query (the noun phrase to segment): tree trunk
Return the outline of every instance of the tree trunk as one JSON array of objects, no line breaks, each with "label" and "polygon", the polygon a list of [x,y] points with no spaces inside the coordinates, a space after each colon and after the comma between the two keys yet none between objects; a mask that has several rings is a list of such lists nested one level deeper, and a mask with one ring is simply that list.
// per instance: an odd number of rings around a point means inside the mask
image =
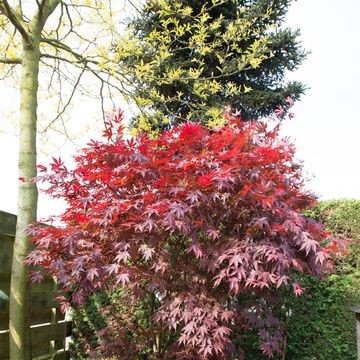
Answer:
[{"label": "tree trunk", "polygon": [[26,233],[27,226],[36,220],[37,200],[38,195],[36,183],[26,180],[36,177],[36,136],[38,79],[40,56],[39,41],[33,38],[32,45],[24,42],[23,46],[22,69],[20,88],[21,99],[20,110],[20,118],[19,161],[18,166],[20,179],[25,178],[25,181],[20,180],[18,192],[18,212],[16,234],[14,245],[14,252],[12,264],[10,298],[10,321],[9,325],[10,337],[10,360],[32,360],[31,348],[30,327],[30,291],[28,274],[28,270],[24,263],[24,261],[29,251],[30,242]]}]

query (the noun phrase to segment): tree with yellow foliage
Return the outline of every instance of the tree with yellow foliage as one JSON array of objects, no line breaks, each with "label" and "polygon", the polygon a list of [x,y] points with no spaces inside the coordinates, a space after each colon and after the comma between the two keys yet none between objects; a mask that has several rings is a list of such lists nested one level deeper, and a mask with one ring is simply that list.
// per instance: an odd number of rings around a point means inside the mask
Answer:
[{"label": "tree with yellow foliage", "polygon": [[148,0],[136,19],[130,21],[128,35],[121,40],[118,46],[121,61],[119,65],[128,75],[135,89],[134,94],[142,111],[134,121],[134,126],[143,130],[158,132],[172,124],[191,120],[206,123],[210,126],[222,125],[220,120],[225,106],[229,105],[241,112],[243,117],[252,119],[268,115],[277,108],[283,99],[289,97],[297,100],[304,91],[304,86],[298,82],[284,83],[285,71],[295,69],[306,56],[298,41],[299,32],[280,28],[291,1],[285,0]]},{"label": "tree with yellow foliage", "polygon": [[107,56],[117,30],[117,23],[115,11],[116,4],[110,1],[68,0],[38,0],[34,1],[18,0],[0,0],[0,76],[3,78],[20,74],[19,85],[20,91],[19,132],[19,178],[17,226],[12,267],[10,299],[10,360],[32,360],[29,319],[30,313],[30,296],[28,278],[28,270],[23,261],[29,252],[29,243],[26,227],[36,220],[37,198],[38,197],[36,184],[32,180],[36,175],[36,145],[38,118],[38,99],[39,89],[45,87],[58,101],[55,117],[48,113],[50,119],[47,127],[51,127],[64,113],[76,92],[89,92],[89,86],[82,83],[87,73],[99,81],[97,88],[101,90],[98,98],[104,98],[107,88],[123,93],[127,90],[121,86],[124,79]]}]

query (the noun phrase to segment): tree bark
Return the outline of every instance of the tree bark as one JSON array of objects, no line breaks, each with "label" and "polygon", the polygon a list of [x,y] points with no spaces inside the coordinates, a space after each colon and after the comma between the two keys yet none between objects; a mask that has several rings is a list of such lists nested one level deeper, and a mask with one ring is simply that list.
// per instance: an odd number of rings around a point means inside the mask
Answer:
[{"label": "tree bark", "polygon": [[23,40],[22,73],[20,87],[21,100],[20,105],[20,124],[19,153],[19,178],[24,180],[19,180],[18,199],[18,214],[11,275],[10,298],[10,321],[9,326],[10,338],[10,360],[32,360],[30,328],[30,292],[28,270],[24,263],[29,250],[30,243],[26,231],[28,225],[36,221],[38,191],[35,183],[29,180],[36,176],[36,137],[38,81],[40,57],[39,40],[34,35],[31,45]]},{"label": "tree bark", "polygon": [[22,56],[21,61],[22,69],[20,85],[20,117],[19,126],[20,130],[19,147],[19,161],[18,165],[19,173],[18,204],[17,222],[11,273],[9,309],[9,340],[10,360],[32,360],[30,323],[31,303],[30,283],[28,269],[24,261],[30,250],[30,241],[26,232],[28,225],[37,220],[37,207],[38,193],[36,184],[32,180],[36,175],[36,160],[37,156],[36,147],[37,105],[39,69],[41,55],[40,50],[40,39],[43,28],[48,18],[59,4],[61,0],[44,0],[38,3],[38,10],[30,21],[24,21],[22,12],[20,7],[20,13],[12,8],[7,2],[2,1],[2,11],[20,33],[22,37]]}]

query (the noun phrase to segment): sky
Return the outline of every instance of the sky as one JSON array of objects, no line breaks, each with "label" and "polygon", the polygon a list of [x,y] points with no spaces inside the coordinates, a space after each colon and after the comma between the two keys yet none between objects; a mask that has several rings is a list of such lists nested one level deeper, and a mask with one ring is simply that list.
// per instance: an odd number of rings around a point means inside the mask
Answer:
[{"label": "sky", "polygon": [[291,74],[289,78],[301,80],[310,87],[303,99],[294,108],[296,117],[293,121],[285,123],[284,131],[294,139],[298,149],[297,156],[304,161],[305,168],[314,179],[308,185],[322,199],[355,198],[360,199],[360,188],[359,184],[360,174],[359,158],[360,154],[360,118],[358,110],[360,75],[360,48],[358,18],[360,11],[360,0],[344,0],[340,2],[333,0],[300,0],[294,2],[287,17],[287,23],[292,27],[298,27],[301,31],[301,39],[305,48],[312,52],[297,72]]},{"label": "sky", "polygon": [[[318,195],[320,200],[346,198],[360,198],[360,159],[360,121],[358,112],[360,75],[360,48],[358,18],[360,11],[360,0],[345,0],[341,2],[333,0],[298,0],[293,3],[287,16],[286,25],[301,30],[301,40],[304,47],[312,53],[299,69],[288,75],[288,79],[298,80],[310,87],[303,99],[294,106],[295,119],[283,123],[283,135],[288,136],[295,142],[297,149],[297,158],[302,159],[304,163],[305,175],[310,178],[307,187]],[[0,133],[0,210],[16,213],[17,201],[17,164],[18,138],[9,130]],[[0,109],[11,107],[17,109],[16,91],[0,83]],[[61,211],[63,205],[40,196],[38,213],[40,218]],[[77,148],[67,142],[59,151],[54,151],[51,156],[60,156],[65,160],[70,158]],[[79,108],[75,105],[72,112],[85,119],[94,115],[93,110],[83,105]],[[39,163],[51,162],[50,154],[40,156]],[[84,145],[91,135],[84,131],[84,136],[77,141]]]}]

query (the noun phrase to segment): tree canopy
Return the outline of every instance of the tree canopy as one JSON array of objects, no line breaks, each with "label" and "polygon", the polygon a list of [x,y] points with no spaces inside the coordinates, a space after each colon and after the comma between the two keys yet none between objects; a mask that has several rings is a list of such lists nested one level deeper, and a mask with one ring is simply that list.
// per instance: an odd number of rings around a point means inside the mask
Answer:
[{"label": "tree canopy", "polygon": [[[30,231],[38,248],[28,257],[28,263],[43,266],[54,274],[65,290],[71,291],[71,302],[82,303],[87,296],[95,291],[121,287],[126,294],[120,304],[128,310],[114,313],[109,339],[101,350],[101,354],[115,354],[125,360],[148,350],[158,359],[190,359],[209,358],[225,359],[241,355],[241,335],[250,328],[258,331],[263,352],[270,356],[275,352],[281,352],[281,326],[272,311],[272,303],[281,301],[278,288],[292,286],[295,294],[300,295],[304,290],[294,279],[294,273],[299,272],[321,275],[329,253],[337,251],[340,245],[315,221],[305,217],[301,211],[315,203],[313,195],[304,190],[300,164],[294,160],[294,146],[278,136],[279,127],[272,128],[262,122],[245,122],[228,114],[228,125],[214,131],[198,124],[188,123],[164,132],[155,139],[143,134],[133,138],[125,138],[123,130],[121,113],[108,120],[103,142],[93,141],[76,156],[76,167],[70,171],[60,159],[54,159],[50,171],[43,165],[38,180],[48,183],[48,194],[65,199],[69,207],[58,219],[62,226],[48,227],[36,226]],[[146,327],[131,319],[133,303],[150,297],[153,303]],[[33,280],[41,280],[41,273],[33,272]]]},{"label": "tree canopy", "polygon": [[212,126],[222,125],[221,115],[225,106],[229,106],[240,111],[244,119],[254,119],[271,114],[287,98],[299,99],[305,88],[303,84],[296,82],[285,83],[284,79],[286,71],[293,70],[302,62],[306,55],[298,40],[299,31],[281,27],[291,0],[263,0],[259,1],[231,0],[196,1],[192,0],[175,1],[171,0],[148,1],[136,19],[130,22],[127,38],[123,38],[118,45],[120,55],[120,67],[128,70],[128,75],[135,89],[134,94],[142,112],[134,121],[135,126],[147,131],[160,130],[170,125],[189,120],[202,122]]}]

